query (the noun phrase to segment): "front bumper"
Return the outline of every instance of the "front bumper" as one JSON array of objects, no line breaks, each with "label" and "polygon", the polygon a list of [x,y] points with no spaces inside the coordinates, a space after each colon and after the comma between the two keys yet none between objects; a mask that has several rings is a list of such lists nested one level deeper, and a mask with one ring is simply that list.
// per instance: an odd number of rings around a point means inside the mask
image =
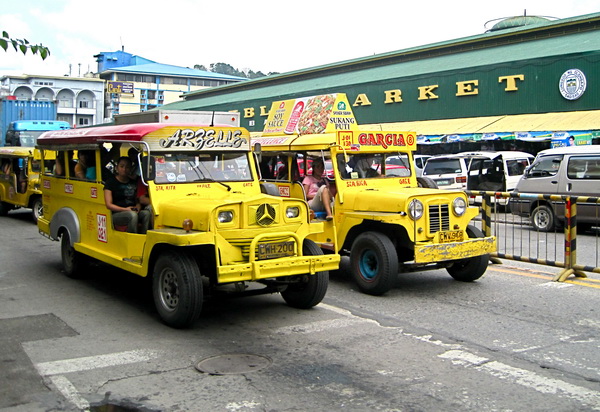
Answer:
[{"label": "front bumper", "polygon": [[486,254],[492,253],[496,251],[496,236],[489,237],[470,239],[460,242],[425,244],[417,244],[415,247],[415,255],[414,259],[416,264],[428,263],[432,263],[469,258]]}]

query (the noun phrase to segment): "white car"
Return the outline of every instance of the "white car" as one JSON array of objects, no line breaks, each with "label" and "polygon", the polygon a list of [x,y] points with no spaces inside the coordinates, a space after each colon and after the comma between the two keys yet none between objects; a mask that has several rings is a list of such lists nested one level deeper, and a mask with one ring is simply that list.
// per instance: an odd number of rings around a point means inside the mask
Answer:
[{"label": "white car", "polygon": [[440,189],[452,189],[467,190],[467,183],[469,160],[468,156],[455,154],[449,155],[435,156],[428,159],[423,170],[423,176],[430,178],[435,182]]}]

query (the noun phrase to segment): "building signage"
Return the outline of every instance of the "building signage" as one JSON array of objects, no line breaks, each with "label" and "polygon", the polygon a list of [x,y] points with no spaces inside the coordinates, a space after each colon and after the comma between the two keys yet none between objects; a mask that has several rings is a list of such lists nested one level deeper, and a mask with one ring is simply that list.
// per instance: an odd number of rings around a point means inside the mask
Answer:
[{"label": "building signage", "polygon": [[120,94],[133,94],[134,92],[134,83],[132,82],[107,82],[107,93]]},{"label": "building signage", "polygon": [[340,131],[341,130],[357,130],[357,124],[350,105],[345,94],[341,93],[333,93],[335,94],[320,95],[282,101],[273,102],[271,110],[268,115],[263,132],[263,136],[300,134],[315,134]]},{"label": "building signage", "polygon": [[560,79],[559,84],[559,89],[561,94],[565,99],[570,100],[575,100],[581,97],[584,93],[586,89],[587,84],[585,75],[581,70],[577,69],[570,69],[563,73]]}]

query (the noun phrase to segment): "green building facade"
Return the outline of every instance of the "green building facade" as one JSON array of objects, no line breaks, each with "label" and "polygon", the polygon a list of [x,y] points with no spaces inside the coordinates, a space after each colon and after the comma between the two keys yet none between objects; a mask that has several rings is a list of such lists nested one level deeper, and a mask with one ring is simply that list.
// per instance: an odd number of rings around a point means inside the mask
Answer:
[{"label": "green building facade", "polygon": [[420,143],[447,142],[513,141],[542,143],[538,149],[545,148],[554,136],[575,135],[579,144],[590,144],[600,129],[600,13],[552,21],[546,19],[521,17],[518,24],[506,19],[485,34],[351,60],[186,94],[183,101],[164,106],[163,109],[240,111],[243,126],[254,132],[261,131],[273,101],[340,92],[347,95],[359,125],[365,129],[376,128],[414,130],[420,135]]}]

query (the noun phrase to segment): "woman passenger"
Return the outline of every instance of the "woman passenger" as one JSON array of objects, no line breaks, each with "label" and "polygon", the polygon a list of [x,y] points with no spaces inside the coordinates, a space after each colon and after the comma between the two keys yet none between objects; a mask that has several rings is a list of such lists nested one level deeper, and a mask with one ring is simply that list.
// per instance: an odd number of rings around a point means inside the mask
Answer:
[{"label": "woman passenger", "polygon": [[322,159],[318,158],[313,160],[312,165],[312,175],[307,175],[302,182],[308,203],[311,209],[315,212],[326,212],[326,220],[331,220],[333,219],[331,207],[331,203],[333,196],[328,183],[323,174],[325,170],[324,164]]}]

